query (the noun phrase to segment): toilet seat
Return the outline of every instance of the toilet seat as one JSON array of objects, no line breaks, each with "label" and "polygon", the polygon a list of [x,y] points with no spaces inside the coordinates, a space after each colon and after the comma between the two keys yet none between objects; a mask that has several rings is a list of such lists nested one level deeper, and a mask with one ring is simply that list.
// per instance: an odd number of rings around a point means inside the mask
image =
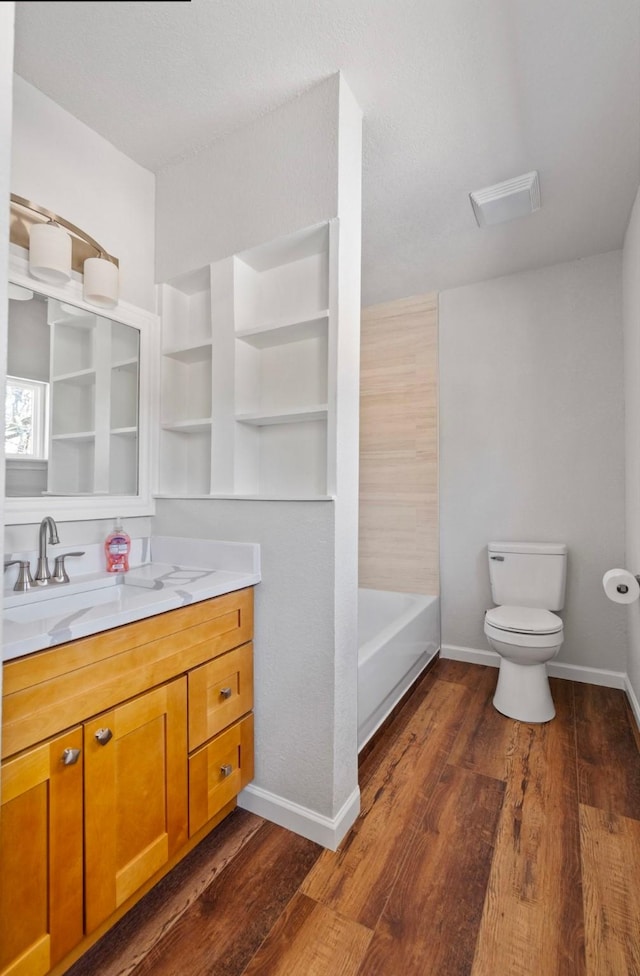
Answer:
[{"label": "toilet seat", "polygon": [[542,609],[516,606],[500,606],[487,610],[484,622],[493,630],[500,631],[505,634],[509,633],[523,635],[557,635],[563,631],[563,623],[562,619],[550,611]]}]

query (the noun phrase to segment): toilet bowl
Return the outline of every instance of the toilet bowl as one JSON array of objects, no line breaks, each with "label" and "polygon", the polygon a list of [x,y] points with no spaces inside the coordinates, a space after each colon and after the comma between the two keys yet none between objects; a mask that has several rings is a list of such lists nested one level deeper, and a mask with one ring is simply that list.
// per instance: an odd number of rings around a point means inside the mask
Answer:
[{"label": "toilet bowl", "polygon": [[560,617],[544,609],[513,606],[500,606],[488,610],[485,615],[484,632],[490,645],[500,656],[500,670],[493,702],[495,708],[506,716],[523,722],[544,723],[554,718],[555,710],[549,686],[546,663],[556,656],[563,642],[563,623]]}]

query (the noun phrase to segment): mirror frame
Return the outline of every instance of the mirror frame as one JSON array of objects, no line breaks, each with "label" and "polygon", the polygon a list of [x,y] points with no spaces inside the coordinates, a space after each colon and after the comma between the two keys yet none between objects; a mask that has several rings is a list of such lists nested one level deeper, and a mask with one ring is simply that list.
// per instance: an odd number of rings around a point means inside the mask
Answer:
[{"label": "mirror frame", "polygon": [[[154,515],[155,507],[152,491],[152,472],[154,468],[158,425],[156,416],[159,399],[158,371],[160,323],[160,316],[120,300],[114,309],[102,310],[83,301],[81,276],[74,274],[71,281],[63,286],[56,286],[35,279],[28,274],[28,260],[14,253],[10,252],[8,281],[45,296],[60,300],[138,330],[140,334],[138,441],[138,491],[136,495],[113,495],[4,497],[4,521],[6,525],[39,523],[46,514],[60,521],[73,521]],[[6,356],[2,367],[3,383],[6,376]]]}]

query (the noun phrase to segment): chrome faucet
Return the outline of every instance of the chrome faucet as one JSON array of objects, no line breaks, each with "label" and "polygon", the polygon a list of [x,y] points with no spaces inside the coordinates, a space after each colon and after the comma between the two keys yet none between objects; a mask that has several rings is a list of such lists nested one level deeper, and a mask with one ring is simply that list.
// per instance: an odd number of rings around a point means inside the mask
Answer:
[{"label": "chrome faucet", "polygon": [[51,580],[51,575],[48,564],[47,555],[47,529],[49,533],[49,543],[52,545],[59,544],[59,538],[56,523],[52,517],[47,516],[41,521],[39,532],[39,550],[37,568],[35,576],[35,583],[40,586],[49,584]]}]

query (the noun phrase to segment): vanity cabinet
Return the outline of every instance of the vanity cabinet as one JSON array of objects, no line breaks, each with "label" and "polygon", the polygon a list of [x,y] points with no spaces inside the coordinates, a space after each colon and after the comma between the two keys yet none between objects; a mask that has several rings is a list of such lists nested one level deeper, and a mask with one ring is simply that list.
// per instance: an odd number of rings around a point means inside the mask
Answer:
[{"label": "vanity cabinet", "polygon": [[63,971],[235,806],[236,795],[253,777],[253,688],[252,665],[253,593],[250,587],[5,663],[4,667],[3,716],[2,812],[0,822],[0,976],[42,976]]},{"label": "vanity cabinet", "polygon": [[162,285],[162,338],[161,444],[158,493],[168,496],[226,495],[274,498],[325,497],[335,491],[333,471],[336,364],[338,224],[336,220],[310,227],[224,259]]}]

